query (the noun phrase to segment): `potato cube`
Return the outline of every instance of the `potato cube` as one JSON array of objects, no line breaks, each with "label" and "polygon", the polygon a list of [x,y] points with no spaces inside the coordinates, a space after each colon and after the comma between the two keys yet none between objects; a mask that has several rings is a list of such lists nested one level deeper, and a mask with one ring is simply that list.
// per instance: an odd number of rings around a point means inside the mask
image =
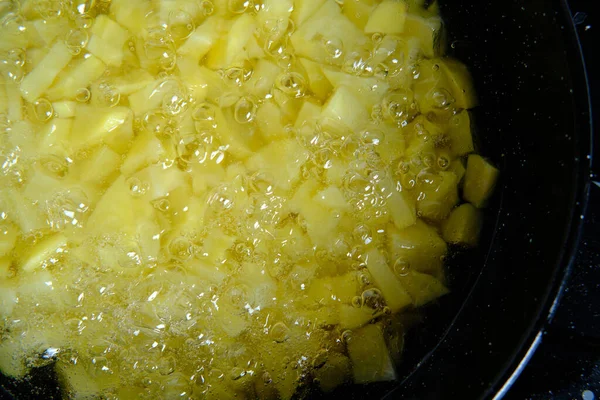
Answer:
[{"label": "potato cube", "polygon": [[405,18],[403,35],[408,38],[415,37],[418,41],[420,45],[419,48],[426,57],[431,58],[442,55],[445,49],[443,26],[442,20],[439,16],[431,17],[423,17],[413,14],[406,14]]},{"label": "potato cube", "polygon": [[364,104],[354,92],[354,91],[345,86],[340,86],[335,91],[323,108],[322,118],[330,118],[339,123],[343,124],[356,133],[369,121],[369,114]]},{"label": "potato cube", "polygon": [[454,105],[458,108],[469,109],[478,105],[478,101],[472,78],[467,66],[459,61],[452,58],[443,58],[440,63],[440,68],[445,75],[449,83],[449,88],[454,97],[455,101]]},{"label": "potato cube", "polygon": [[411,298],[402,285],[390,267],[384,254],[375,249],[368,251],[365,260],[368,269],[376,285],[381,291],[388,306],[393,312],[397,312],[411,304]]},{"label": "potato cube", "polygon": [[69,98],[74,98],[79,90],[82,88],[87,88],[91,83],[99,78],[104,72],[106,67],[102,61],[92,55],[90,55],[75,66],[52,87],[48,91],[48,98],[51,100],[55,100]]},{"label": "potato cube", "polygon": [[381,313],[366,306],[357,308],[352,305],[344,304],[340,304],[338,308],[340,329],[347,330],[345,329],[352,330],[362,327],[377,317],[381,315]]},{"label": "potato cube", "polygon": [[397,229],[403,229],[416,223],[417,217],[417,210],[413,201],[403,192],[399,192],[393,188],[391,194],[387,201],[387,205],[394,224]]},{"label": "potato cube", "polygon": [[116,21],[135,35],[141,36],[146,29],[147,20],[146,17],[152,10],[152,3],[146,0],[115,0],[110,3],[112,13],[114,13]]},{"label": "potato cube", "polygon": [[129,175],[150,164],[155,163],[162,159],[168,154],[166,149],[163,146],[160,140],[153,134],[146,132],[136,137],[126,158],[121,168],[122,174]]},{"label": "potato cube", "polygon": [[465,203],[454,209],[443,225],[442,236],[446,242],[461,245],[472,247],[477,245],[481,229],[482,221],[481,211],[480,211],[471,204]]},{"label": "potato cube", "polygon": [[294,8],[291,17],[292,20],[295,24],[298,28],[321,7],[326,0],[304,0],[300,1],[294,1]]},{"label": "potato cube", "polygon": [[404,27],[407,11],[407,4],[403,1],[385,0],[376,7],[370,16],[367,23],[364,28],[364,32],[368,34],[379,33],[390,35],[395,35],[400,34],[404,31]]},{"label": "potato cube", "polygon": [[407,263],[411,269],[421,272],[435,274],[440,271],[443,264],[442,258],[447,254],[447,246],[443,239],[439,236],[436,230],[420,220],[417,220],[415,224],[407,228],[401,230],[391,229],[388,232],[388,254],[390,255],[391,263],[396,263],[397,260]]},{"label": "potato cube", "polygon": [[399,276],[399,278],[404,287],[411,297],[415,308],[426,304],[448,293],[448,289],[436,278],[430,275],[413,270],[409,270],[406,272]]},{"label": "potato cube", "polygon": [[194,31],[186,40],[184,44],[179,47],[178,54],[183,55],[194,61],[197,66],[200,61],[207,54],[208,54],[223,32],[224,27],[227,25],[224,20],[219,17],[209,17],[201,24]]},{"label": "potato cube", "polygon": [[254,68],[254,72],[251,77],[245,85],[250,93],[262,100],[271,90],[277,78],[281,72],[281,68],[272,62],[265,59],[259,59]]},{"label": "potato cube", "polygon": [[133,116],[130,109],[126,107],[100,108],[84,105],[77,106],[76,115],[73,124],[71,138],[71,145],[74,151],[104,143],[113,149],[116,153],[124,153],[127,149],[133,136]]},{"label": "potato cube", "polygon": [[321,65],[305,58],[297,58],[304,69],[308,78],[309,87],[313,94],[322,101],[326,100],[330,94],[333,88],[332,85],[323,72]]},{"label": "potato cube", "polygon": [[255,120],[260,130],[262,137],[268,142],[273,140],[282,139],[288,135],[283,124],[281,111],[275,103],[271,101],[267,101],[260,106],[256,114]]},{"label": "potato cube", "polygon": [[319,387],[326,393],[333,391],[336,387],[340,386],[350,379],[351,373],[351,363],[348,357],[338,353],[328,352],[327,357],[327,361],[320,367],[314,371],[315,377],[319,382]]},{"label": "potato cube", "polygon": [[361,100],[366,108],[370,110],[375,104],[379,104],[387,93],[389,88],[388,84],[375,78],[369,77],[361,77],[334,70],[329,68],[324,68],[323,71],[327,78],[335,88],[342,86],[344,86],[354,92],[357,98]]},{"label": "potato cube", "polygon": [[460,156],[470,153],[474,151],[474,147],[472,135],[471,120],[469,112],[466,109],[451,117],[449,122],[448,133],[447,133],[450,140],[450,149],[453,155]]},{"label": "potato cube", "polygon": [[350,206],[347,199],[344,196],[342,192],[339,188],[334,186],[330,186],[318,192],[312,200],[318,203],[327,208],[334,210],[342,210],[346,211],[350,209]]},{"label": "potato cube", "polygon": [[293,46],[298,56],[305,57],[317,62],[337,65],[341,64],[341,51],[349,53],[358,46],[366,43],[366,36],[355,25],[342,14],[338,5],[331,1],[326,1],[321,7],[294,32],[290,39]]},{"label": "potato cube", "polygon": [[247,160],[246,165],[250,171],[262,171],[267,173],[271,178],[273,183],[276,187],[286,191],[290,190],[295,183],[300,179],[300,168],[308,159],[309,155],[308,151],[296,141],[292,139],[287,139],[271,142]]},{"label": "potato cube", "polygon": [[384,381],[391,381],[396,379],[396,373],[386,345],[384,337],[381,328],[377,325],[371,324],[364,327],[353,332],[347,346],[349,355],[352,362],[354,382],[360,384]]},{"label": "potato cube", "polygon": [[73,118],[76,113],[77,103],[74,101],[70,101],[66,100],[64,101],[59,101],[52,103],[52,106],[57,118],[63,118],[61,119],[69,118]]},{"label": "potato cube", "polygon": [[14,247],[19,233],[17,227],[11,223],[4,223],[0,225],[0,257],[3,257],[11,252]]},{"label": "potato cube", "polygon": [[81,161],[76,170],[79,175],[79,179],[83,182],[95,185],[101,185],[112,180],[118,172],[122,160],[120,155],[104,144],[88,158]]},{"label": "potato cube", "polygon": [[359,29],[364,30],[367,23],[373,10],[376,6],[372,0],[348,0],[344,2],[343,8],[343,12],[346,17],[356,25]]},{"label": "potato cube", "polygon": [[56,234],[46,238],[38,243],[30,250],[29,250],[25,256],[17,261],[17,263],[21,270],[25,272],[31,272],[39,268],[43,268],[45,263],[53,257],[56,257],[63,253],[66,248],[68,242],[66,237],[61,234]]},{"label": "potato cube", "polygon": [[477,208],[481,208],[485,206],[495,187],[500,171],[479,155],[472,154],[468,156],[466,172],[464,180],[463,193],[464,199],[471,203]]},{"label": "potato cube", "polygon": [[20,89],[24,98],[31,103],[37,100],[52,84],[57,76],[68,64],[72,60],[72,55],[63,41],[57,41],[52,47],[49,52],[34,68],[30,73],[26,75],[21,83]]},{"label": "potato cube", "polygon": [[108,65],[117,67],[121,65],[124,54],[123,47],[125,43],[129,38],[129,32],[106,15],[98,15],[91,30],[92,34],[88,43],[87,48],[91,53]]},{"label": "potato cube", "polygon": [[424,185],[421,192],[420,199],[417,203],[417,209],[424,218],[435,220],[441,220],[446,218],[452,209],[459,201],[458,194],[458,180],[455,174],[450,171],[440,171],[437,176],[433,178],[433,183]]}]

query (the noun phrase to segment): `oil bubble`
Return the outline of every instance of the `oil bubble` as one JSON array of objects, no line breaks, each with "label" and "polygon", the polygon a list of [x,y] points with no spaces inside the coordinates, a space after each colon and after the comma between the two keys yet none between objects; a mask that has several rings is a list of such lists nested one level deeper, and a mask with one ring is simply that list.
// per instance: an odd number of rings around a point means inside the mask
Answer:
[{"label": "oil bubble", "polygon": [[171,36],[174,40],[184,40],[188,38],[193,32],[195,28],[194,18],[187,12],[183,10],[175,10],[170,13],[168,19],[168,29]]},{"label": "oil bubble", "polygon": [[162,104],[162,108],[165,114],[169,115],[174,116],[178,115],[186,111],[189,103],[184,94],[178,91],[173,91],[173,92],[166,94],[163,100]]},{"label": "oil bubble", "polygon": [[303,76],[298,73],[294,72],[289,72],[279,76],[276,82],[276,86],[284,93],[293,97],[298,98],[304,96],[306,89],[306,82]]},{"label": "oil bubble", "polygon": [[253,121],[255,117],[257,109],[257,105],[255,101],[248,97],[242,97],[236,102],[234,109],[234,117],[237,122],[241,124],[246,124]]},{"label": "oil bubble", "polygon": [[45,122],[52,118],[54,114],[54,110],[52,104],[46,99],[42,98],[37,100],[32,104],[34,113],[36,119],[40,121]]},{"label": "oil bubble", "polygon": [[343,44],[341,40],[337,38],[333,38],[329,39],[324,39],[322,43],[325,50],[329,57],[333,60],[337,60],[342,56],[343,52]]},{"label": "oil bubble", "polygon": [[362,296],[354,296],[352,299],[351,303],[353,307],[357,308],[361,308],[363,305],[363,300]]},{"label": "oil bubble", "polygon": [[173,238],[169,244],[168,247],[169,254],[175,259],[179,261],[186,261],[190,259],[192,255],[192,244],[188,238],[184,237]]},{"label": "oil bubble", "polygon": [[441,154],[437,159],[437,165],[439,169],[444,170],[448,169],[448,168],[450,164],[450,160],[448,156],[444,154]]},{"label": "oil bubble", "polygon": [[212,15],[214,11],[214,5],[212,1],[208,0],[203,0],[200,4],[201,12],[202,10],[203,15],[208,16]]},{"label": "oil bubble", "polygon": [[445,109],[451,105],[456,101],[447,89],[442,88],[439,89],[435,90],[430,94],[433,105],[437,108],[441,109]]},{"label": "oil bubble", "polygon": [[363,305],[372,309],[378,310],[384,307],[385,303],[382,294],[379,289],[371,288],[364,291],[361,295]]},{"label": "oil bubble", "polygon": [[40,15],[44,19],[51,19],[60,17],[63,13],[63,2],[59,0],[41,0],[36,2],[36,10]]},{"label": "oil bubble", "polygon": [[53,176],[60,178],[62,178],[66,176],[68,172],[68,164],[66,159],[57,155],[44,155],[39,161],[39,163],[44,170]]},{"label": "oil bubble", "polygon": [[89,38],[88,32],[83,29],[73,29],[66,35],[65,42],[69,51],[74,55],[80,54],[83,48],[87,45]]},{"label": "oil bubble", "polygon": [[289,337],[290,330],[289,329],[285,323],[281,322],[276,322],[270,330],[270,335],[274,341],[278,343],[282,343],[286,341]]},{"label": "oil bubble", "polygon": [[169,125],[169,120],[167,116],[163,113],[159,111],[150,111],[143,116],[142,125],[145,130],[152,133],[157,134],[164,132]]},{"label": "oil bubble", "polygon": [[154,199],[151,203],[153,207],[157,210],[161,212],[167,212],[170,208],[170,201],[165,197],[161,197],[163,198]]},{"label": "oil bubble", "polygon": [[106,82],[102,82],[98,84],[98,91],[97,96],[95,96],[96,99],[101,106],[108,107],[114,107],[118,105],[121,99],[120,94],[115,87]]},{"label": "oil bubble", "polygon": [[228,11],[232,13],[233,14],[241,14],[247,11],[248,9],[253,7],[253,1],[249,0],[228,0]]},{"label": "oil bubble", "polygon": [[87,88],[82,88],[76,91],[75,100],[81,103],[87,103],[91,98],[91,93],[89,89]]},{"label": "oil bubble", "polygon": [[149,191],[150,187],[148,183],[142,181],[136,177],[131,177],[127,179],[126,183],[128,186],[130,193],[133,197],[140,197],[144,195]]},{"label": "oil bubble", "polygon": [[396,275],[402,277],[407,276],[410,270],[410,264],[405,258],[399,257],[401,258],[396,259],[393,266],[393,270]]}]

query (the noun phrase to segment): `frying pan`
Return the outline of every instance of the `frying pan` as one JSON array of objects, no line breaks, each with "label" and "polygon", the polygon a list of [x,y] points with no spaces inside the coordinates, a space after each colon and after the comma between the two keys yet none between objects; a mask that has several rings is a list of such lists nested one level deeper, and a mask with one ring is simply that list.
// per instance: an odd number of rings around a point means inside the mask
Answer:
[{"label": "frying pan", "polygon": [[[552,317],[576,250],[590,186],[592,126],[587,82],[576,33],[566,0],[439,0],[448,33],[449,54],[463,61],[471,68],[481,105],[473,112],[480,151],[501,169],[501,179],[494,199],[486,212],[485,227],[480,247],[472,251],[455,253],[448,263],[449,284],[453,292],[422,312],[423,322],[408,332],[403,360],[398,369],[400,380],[394,383],[341,388],[332,394],[330,398],[401,398],[405,399],[484,398],[501,398],[542,339],[543,327]],[[30,382],[16,384],[0,377],[0,388],[5,385],[18,399],[35,398],[61,398],[49,368],[35,373]]]}]

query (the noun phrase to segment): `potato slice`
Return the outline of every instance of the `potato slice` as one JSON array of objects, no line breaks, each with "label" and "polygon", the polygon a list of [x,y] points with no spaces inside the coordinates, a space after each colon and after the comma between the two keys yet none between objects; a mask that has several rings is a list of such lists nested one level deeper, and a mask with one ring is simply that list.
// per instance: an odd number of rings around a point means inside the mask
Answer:
[{"label": "potato slice", "polygon": [[70,70],[68,74],[64,75],[55,85],[48,90],[48,98],[51,100],[55,100],[69,98],[75,98],[78,91],[83,88],[87,88],[90,84],[101,76],[105,70],[106,66],[101,60],[91,55]]},{"label": "potato slice", "polygon": [[219,17],[209,17],[200,25],[194,31],[186,40],[184,44],[179,47],[178,54],[183,55],[194,61],[197,65],[204,56],[207,55],[223,32],[224,27],[227,25],[223,19]]},{"label": "potato slice", "polygon": [[398,276],[404,287],[411,297],[415,308],[426,304],[448,293],[448,289],[436,278],[430,275],[413,270],[408,270]]}]

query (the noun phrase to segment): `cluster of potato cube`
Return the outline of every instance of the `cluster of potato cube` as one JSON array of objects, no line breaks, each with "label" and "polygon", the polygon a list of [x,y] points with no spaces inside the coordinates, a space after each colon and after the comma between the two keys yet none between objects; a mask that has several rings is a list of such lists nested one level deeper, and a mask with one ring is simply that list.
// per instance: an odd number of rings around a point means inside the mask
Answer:
[{"label": "cluster of potato cube", "polygon": [[0,372],[19,380],[36,367],[53,364],[66,397],[86,399],[189,398],[226,399],[307,397],[311,390],[331,391],[344,384],[394,380],[402,346],[402,314],[445,295],[444,262],[449,245],[476,246],[481,226],[481,211],[493,190],[498,171],[474,151],[469,110],[477,102],[466,66],[443,55],[445,43],[437,2],[418,0],[25,0],[0,3]]}]

